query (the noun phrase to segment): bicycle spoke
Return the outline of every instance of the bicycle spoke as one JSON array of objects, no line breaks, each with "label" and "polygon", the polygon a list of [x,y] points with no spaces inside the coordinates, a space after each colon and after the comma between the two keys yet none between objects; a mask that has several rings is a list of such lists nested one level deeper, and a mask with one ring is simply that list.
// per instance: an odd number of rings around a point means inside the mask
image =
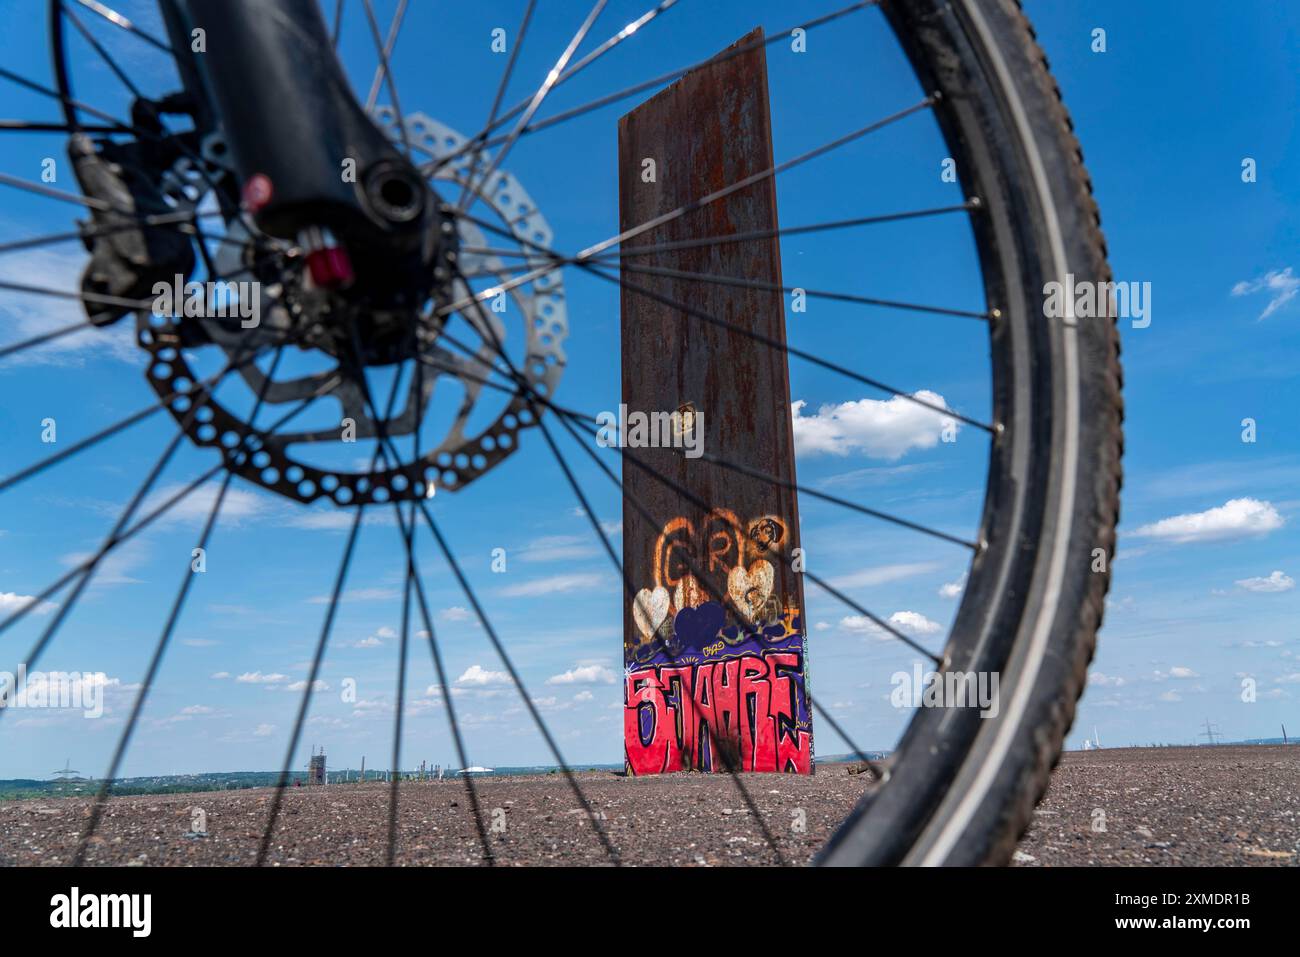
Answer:
[{"label": "bicycle spoke", "polygon": [[[57,91],[27,79],[0,66],[0,76],[37,93],[59,101],[64,108],[66,124],[85,133],[89,129],[76,120],[76,111],[81,111],[105,121],[120,132],[128,132],[138,137],[161,143],[165,141],[174,142],[178,149],[195,164],[195,168],[215,192],[215,185],[207,172],[202,160],[180,140],[122,122],[108,113],[61,94]],[[48,190],[47,195],[87,205],[91,205],[82,197]],[[223,208],[220,212],[194,213],[195,218],[213,215],[226,215],[225,202],[218,190],[217,194]],[[148,101],[142,100],[141,105],[148,109],[155,120],[162,126],[158,113]],[[136,218],[134,213],[106,205],[98,208],[112,209],[120,215]],[[36,184],[28,184],[25,188],[30,188]],[[66,10],[60,2],[60,10]],[[61,30],[61,17],[58,21]]]},{"label": "bicycle spoke", "polygon": [[[136,99],[136,105],[146,110],[154,122],[166,134],[167,129],[158,110],[149,99],[145,97],[108,51],[100,44],[77,15],[66,7],[64,0],[59,0],[59,7],[65,17],[70,20],[81,34],[111,71]],[[224,209],[226,202],[221,192],[207,170],[205,161],[190,149],[181,138],[171,137],[170,140],[182,154],[192,162],[194,171],[205,181],[212,193]]]},{"label": "bicycle spoke", "polygon": [[[579,257],[564,257],[545,247],[527,240],[520,240],[543,254],[554,257],[554,265],[533,270],[526,276],[460,301],[446,308],[447,311],[484,300],[504,289],[518,284],[532,276],[546,273],[563,265],[576,265],[588,272],[635,293],[654,299],[685,315],[705,321],[759,342],[779,352],[800,358],[813,364],[958,421],[992,434],[998,431],[998,426],[981,422],[947,408],[935,405],[910,394],[803,350],[718,318],[658,292],[623,280],[620,276],[610,274],[591,261],[579,261]],[[995,309],[988,314],[994,319],[1001,314]],[[467,218],[480,225],[486,224],[468,215]]]},{"label": "bicycle spoke", "polygon": [[930,107],[937,101],[938,94],[931,94],[918,102],[778,164],[745,177],[677,208],[622,232],[582,251],[575,257],[581,262],[605,250],[711,204],[736,192],[766,180],[828,153]]},{"label": "bicycle spoke", "polygon": [[77,233],[76,237],[106,235],[115,231],[147,226],[178,228],[175,223],[192,224],[201,218],[224,215],[221,211],[177,213],[169,209],[143,214],[115,206],[105,201],[68,192],[28,181],[0,172],[0,185],[5,185],[27,192],[105,212],[126,218],[127,222],[95,226]]},{"label": "bicycle spoke", "polygon": [[981,550],[980,544],[930,527],[858,504],[778,477],[709,453],[702,453],[700,457],[714,464],[761,480],[850,510],[954,544],[965,547],[977,552]]},{"label": "bicycle spoke", "polygon": [[[869,619],[883,630],[921,654],[942,665],[944,659],[921,646],[892,625],[867,610],[810,572],[806,570],[800,573],[819,585],[863,616]],[[711,506],[699,497],[671,479],[639,460],[636,456],[627,454],[626,448],[616,447],[622,460],[633,465],[664,486],[673,490],[706,512]],[[914,526],[917,530],[942,536],[944,534],[928,530],[921,526]],[[732,604],[730,604],[739,616],[744,614]],[[862,509],[849,503],[843,503],[856,510]],[[746,627],[753,629],[753,622],[746,622]],[[888,517],[881,513],[876,513],[877,517]],[[730,603],[729,595],[723,601]],[[779,483],[792,487],[789,483]],[[959,544],[969,544],[959,540]],[[901,525],[903,520],[897,520]]]},{"label": "bicycle spoke", "polygon": [[860,305],[875,306],[934,314],[986,320],[992,317],[986,312],[980,312],[868,297],[852,294],[826,291],[809,288],[785,286],[764,281],[695,272],[670,268],[627,263],[622,263],[622,269],[630,272],[771,292],[793,293],[797,288],[810,298],[818,298]]},{"label": "bicycle spoke", "polygon": [[84,320],[14,343],[0,347],[0,359],[80,331],[96,328],[90,320]]},{"label": "bicycle spoke", "polygon": [[[532,118],[558,80],[560,75],[606,5],[609,0],[596,0],[586,18],[533,96],[521,117],[494,155],[480,179],[480,189],[484,188],[509,153],[524,128]],[[466,208],[463,203],[457,206],[458,211]]]},{"label": "bicycle spoke", "polygon": [[[941,657],[929,651],[889,623],[852,600],[812,573],[804,571],[804,575],[887,633],[942,666],[945,660]],[[665,486],[674,490],[705,511],[710,507],[693,493],[640,461],[634,456],[628,456],[625,449],[618,447],[620,456]],[[968,543],[934,530],[845,502],[839,502],[857,511],[864,511],[877,517],[885,518],[926,533],[951,540],[969,547],[978,548],[974,543]],[[530,401],[539,400],[549,405],[549,401],[531,388],[523,378],[516,373],[516,382],[530,395]],[[722,598],[742,619],[748,619],[727,595]],[[508,365],[510,361],[498,345],[498,353]],[[606,473],[617,482],[626,497],[627,493],[622,484],[612,474]],[[754,626],[752,622],[746,621],[746,627],[752,630]],[[797,489],[792,483],[782,482],[780,484]],[[541,425],[541,418],[534,413],[534,417]]]},{"label": "bicycle spoke", "polygon": [[[614,863],[618,864],[618,856],[575,777],[522,681],[516,669],[449,546],[423,500],[416,499],[412,502],[417,506],[434,537],[444,558],[479,620],[519,695],[571,788],[588,817],[608,858]],[[379,428],[379,443],[376,455],[387,449],[394,459],[400,462],[400,458],[387,435],[386,429]],[[375,405],[363,377],[361,381],[363,399],[377,418]],[[361,352],[353,325],[354,352],[359,356]]]},{"label": "bicycle spoke", "polygon": [[[980,206],[980,199],[973,197],[964,203],[909,211],[764,230],[758,230],[699,238],[668,241],[645,246],[621,246],[616,250],[608,250],[594,258],[603,261],[611,259],[653,255],[675,250],[723,245],[740,242],[758,241],[785,236],[806,234],[860,226],[873,225],[958,212],[968,212]],[[468,247],[462,247],[466,251],[473,251]]]},{"label": "bicycle spoke", "polygon": [[996,425],[984,423],[945,407],[939,406],[875,379],[863,375],[836,363],[741,326],[723,320],[642,286],[626,282],[617,276],[613,276],[587,263],[583,268],[630,291],[650,298],[690,316],[736,333],[768,346],[778,352],[793,356],[878,390],[991,434],[997,431]]},{"label": "bicycle spoke", "polygon": [[[856,503],[712,454],[702,452],[700,457],[710,462],[777,486],[840,506],[849,510],[976,551],[982,549],[980,544],[943,531]],[[472,349],[462,342],[444,334],[442,338],[467,355],[513,383],[513,387],[446,366],[437,364],[434,360],[424,360],[431,366],[463,376],[485,386],[507,394],[540,402],[556,413],[582,424],[590,434],[597,435],[598,417],[559,405],[545,396],[534,391],[529,394],[520,387],[517,369],[513,374],[477,358]]]},{"label": "bicycle spoke", "polygon": [[[530,398],[529,405],[535,419],[551,451],[623,583],[627,599],[634,602],[638,600],[633,584],[622,562],[616,555],[608,536],[602,527],[592,506],[546,426],[534,402]],[[785,866],[785,861],[781,851],[750,793],[733,764],[732,757],[725,748],[719,748],[719,754],[729,775],[737,787],[742,799],[775,857],[778,865]],[[675,663],[678,659],[664,644],[662,639],[656,631],[655,639],[662,651]],[[720,738],[716,728],[709,728],[710,733],[716,739]]]},{"label": "bicycle spoke", "polygon": [[[91,239],[146,227],[169,228],[188,234],[196,234],[191,224],[198,219],[221,215],[217,210],[196,214],[187,211],[171,214],[158,214],[147,216],[131,222],[103,225],[7,242],[0,244],[0,254],[19,251],[67,242],[80,242],[87,238]],[[209,237],[214,241],[255,249],[260,248],[256,243],[222,237]]]},{"label": "bicycle spoke", "polygon": [[[575,255],[566,257],[552,252],[555,257],[552,262],[469,298],[456,301],[438,309],[439,316],[456,311],[472,301],[481,301],[534,280],[564,265],[583,265],[607,249],[707,206],[734,193],[821,156],[929,107],[937,100],[937,94],[931,94],[917,103],[778,164],[737,181],[586,248]],[[528,245],[537,248],[536,244],[520,239]]]},{"label": "bicycle spoke", "polygon": [[475,136],[467,146],[472,152],[470,167],[466,173],[460,196],[456,204],[457,208],[466,208],[466,203],[482,154],[480,147],[488,132],[493,128],[502,99],[506,90],[535,8],[536,0],[529,0],[516,32],[506,64],[503,70],[484,130]]},{"label": "bicycle spoke", "polygon": [[77,0],[80,4],[104,19],[136,36],[170,56],[173,52],[169,46],[137,26],[127,18],[96,0]]},{"label": "bicycle spoke", "polygon": [[0,280],[0,289],[16,292],[55,298],[70,299],[96,304],[121,306],[131,310],[145,310],[153,308],[153,300],[142,300],[85,292],[75,292]]},{"label": "bicycle spoke", "polygon": [[[0,480],[0,493],[29,478],[107,439],[144,420],[167,406],[176,399],[189,393],[178,391],[169,394],[151,405],[141,409],[116,423],[96,433],[53,455]],[[199,383],[202,388],[213,388],[226,373],[220,372]],[[233,367],[231,371],[256,360],[259,356],[252,356]]]},{"label": "bicycle spoke", "polygon": [[[370,90],[365,103],[365,110],[368,114],[373,110],[380,92],[389,75],[389,59],[392,55],[407,5],[407,0],[401,0],[390,24],[387,39],[380,43],[379,38],[375,38],[380,64],[376,69]],[[373,21],[373,7],[368,13],[372,18],[372,24],[377,30],[377,21]]]},{"label": "bicycle spoke", "polygon": [[11,119],[0,119],[0,132],[37,132],[41,133],[58,132],[68,133],[81,132],[103,134],[122,132],[124,128],[113,126],[83,126],[79,130],[71,128],[65,123],[21,120]]},{"label": "bicycle spoke", "polygon": [[404,538],[408,554],[401,615],[399,658],[391,765],[392,769],[388,822],[388,840],[385,863],[390,867],[395,865],[397,838],[397,818],[399,798],[399,786],[401,743],[405,702],[412,582],[411,562],[409,552],[411,543]]},{"label": "bicycle spoke", "polygon": [[619,857],[566,760],[528,693],[514,665],[459,565],[440,529],[424,502],[419,502],[418,507],[442,554],[488,637],[527,709],[542,735],[548,748],[591,823],[608,858],[612,863],[619,864]]},{"label": "bicycle spoke", "polygon": [[[527,399],[531,412],[560,468],[579,502],[580,507],[591,523],[622,581],[629,601],[636,601],[637,597],[629,576],[613,550],[612,545],[596,517],[595,512],[559,448],[547,428],[532,396],[536,394],[511,361],[480,304],[476,304],[482,325],[492,333],[492,347],[506,364],[515,380],[529,393]],[[748,809],[753,816],[776,859],[778,865],[784,865],[784,858],[747,788],[740,779],[729,755],[722,749],[720,754]],[[671,653],[656,634],[656,639],[665,653],[675,662],[676,656]],[[717,737],[716,729],[710,731]]]},{"label": "bicycle spoke", "polygon": [[[141,135],[147,133],[131,125],[123,123],[109,113],[97,109],[79,101],[63,96],[57,91],[28,79],[0,66],[0,77],[8,80],[24,88],[50,98],[61,101],[63,105],[96,117],[115,127],[121,127],[122,130]],[[70,119],[67,125],[74,126]]]},{"label": "bicycle spoke", "polygon": [[[641,517],[652,529],[657,524],[649,512],[636,497],[629,494],[621,482],[575,432],[565,417],[581,422],[595,422],[594,418],[557,407],[548,399],[529,387],[516,370],[511,366],[516,378],[528,393],[528,399],[534,417],[559,463],[609,556],[619,572],[630,600],[636,600],[629,577],[615,554],[607,536],[595,518],[595,514],[562,455],[559,451],[536,408],[535,402],[540,401],[559,413],[557,419],[574,440],[616,486]],[[831,716],[828,709],[821,709],[809,689],[805,689],[810,704],[823,713],[834,730],[879,781],[882,777],[881,772]],[[686,560],[693,574],[710,592],[714,592],[748,629],[753,630],[756,626],[743,611],[737,607],[728,595],[723,595],[712,586],[706,573],[688,555]],[[747,792],[737,776],[737,783],[754,816],[758,820],[779,860],[781,856]],[[699,498],[657,473],[651,472],[653,476],[693,501],[698,507],[708,508]],[[663,652],[674,662],[676,658],[656,633],[655,638]],[[510,360],[497,342],[498,355],[509,364]],[[723,757],[729,771],[735,776],[728,757],[724,752]],[[920,648],[921,652],[942,664],[941,660]],[[907,642],[909,640],[890,627],[885,627]],[[626,458],[626,451],[620,447],[620,454]]]},{"label": "bicycle spoke", "polygon": [[[226,468],[224,460],[179,490],[139,521],[116,536],[111,536],[92,557],[72,568],[56,581],[0,622],[0,634],[35,608],[58,592],[74,578],[97,566],[100,561],[115,549],[141,532],[185,499],[194,491]],[[337,385],[337,378],[331,378],[268,428],[267,432],[273,432],[282,427],[302,412],[318,398]],[[39,644],[24,660],[33,665],[44,643]]]},{"label": "bicycle spoke", "polygon": [[407,0],[399,0],[399,4],[390,28],[390,32],[387,44],[381,37],[378,23],[373,9],[372,0],[364,0],[363,4],[377,53],[380,59],[380,68],[376,75],[376,85],[372,90],[366,105],[367,113],[371,109],[378,94],[378,87],[381,77],[392,98],[395,118],[407,155],[411,157],[412,151],[400,102],[390,67],[389,56],[397,38],[405,11]]},{"label": "bicycle spoke", "polygon": [[[556,80],[555,87],[561,85],[600,57],[638,32],[640,28],[676,4],[679,0],[663,0],[658,5],[627,24],[595,49],[564,70]],[[450,155],[454,158],[485,142],[492,132],[511,120],[528,107],[531,97],[526,97],[498,117],[494,115],[487,125],[473,138],[473,142],[464,144]]]},{"label": "bicycle spoke", "polygon": [[263,866],[266,862],[294,755],[298,744],[313,690],[319,674],[340,598],[350,565],[365,509],[365,505],[357,505],[353,520],[339,565],[326,615],[316,647],[296,717],[290,741],[272,799],[271,808],[256,857],[256,866]]},{"label": "bicycle spoke", "polygon": [[[406,554],[406,562],[401,623],[401,630],[392,757],[393,774],[390,792],[387,857],[387,866],[394,866],[396,857],[401,743],[404,713],[410,618],[410,606],[414,574],[414,562],[411,537],[405,534],[406,526],[414,524],[414,506],[412,505],[405,526],[401,521],[401,505],[395,501],[395,510]],[[414,390],[417,403],[416,425],[413,431],[413,460],[419,460],[419,437],[423,420],[422,383],[422,367],[417,363],[413,368]],[[401,369],[394,372],[393,395],[394,400],[401,380]],[[408,338],[408,346],[416,344],[416,330],[412,325]],[[381,428],[386,438],[388,425],[386,421]],[[364,377],[364,369],[359,366],[360,374]],[[393,403],[390,399],[390,416]]]},{"label": "bicycle spoke", "polygon": [[[677,79],[686,74],[709,65],[722,62],[757,48],[788,39],[794,29],[809,30],[833,21],[864,8],[877,5],[881,0],[861,0],[848,6],[817,18],[776,31],[764,38],[720,53],[706,59],[655,77],[544,119],[525,128],[523,134],[536,132]],[[436,170],[455,160],[467,150],[463,146],[425,166],[427,170]],[[505,140],[504,136],[485,141],[484,148],[490,148]],[[520,105],[500,119],[501,124],[519,113]],[[576,66],[569,71],[569,76],[577,71]]]},{"label": "bicycle spoke", "polygon": [[[626,492],[625,486],[574,431],[572,427],[565,421],[566,415],[562,413],[557,419],[573,439],[620,491],[649,528],[657,528],[658,523],[638,498]],[[686,561],[694,577],[726,607],[733,612],[745,627],[752,630],[755,626],[749,616],[736,606],[729,595],[724,595],[709,582],[707,574],[692,557],[686,556]],[[811,706],[817,709],[832,726],[833,730],[859,759],[868,765],[876,777],[880,777],[879,771],[854,741],[830,716],[829,709],[822,708],[817,702],[811,691],[805,687],[805,693]],[[673,661],[677,660],[656,632],[655,639],[664,653]],[[604,532],[597,524],[598,530],[604,540]],[[612,555],[612,546],[607,546],[607,551]],[[686,493],[677,486],[679,492]]]},{"label": "bicycle spoke", "polygon": [[[415,507],[413,502],[405,519],[398,501],[393,501],[394,512],[407,556],[407,587],[414,587],[424,627],[429,639],[430,652],[458,758],[463,769],[471,766],[464,744],[437,640],[414,553]],[[488,866],[494,865],[495,861],[487,831],[483,821],[479,798],[472,774],[464,772],[461,776],[464,783],[484,857]],[[414,458],[419,458],[419,427],[416,428]],[[415,394],[420,396],[422,388],[422,376],[416,383]],[[389,458],[381,447],[381,454],[387,466]]]},{"label": "bicycle spoke", "polygon": [[[413,511],[410,524],[403,529],[403,534],[408,542],[408,554],[411,565],[410,571],[424,627],[429,637],[430,651],[453,738],[455,750],[462,769],[471,767],[456,714],[449,684],[425,595],[411,545],[415,529]],[[487,831],[483,821],[479,798],[472,774],[462,772],[461,776],[465,784],[468,798],[486,863],[491,867],[495,861]]]},{"label": "bicycle spoke", "polygon": [[[83,303],[120,306],[130,310],[152,310],[155,300],[136,300],[88,292],[73,292],[0,280],[0,289],[54,298],[78,300]],[[0,349],[0,358],[86,327],[103,328],[92,319]],[[255,263],[225,274],[214,276],[212,281],[217,282],[225,281],[249,272],[283,253],[275,250],[267,256]]]},{"label": "bicycle spoke", "polygon": [[59,0],[59,5],[65,17],[71,21],[83,38],[99,56],[110,70],[138,101],[145,102],[146,98],[126,73],[120,67],[114,59],[75,13],[67,7],[63,0]]},{"label": "bicycle spoke", "polygon": [[[334,621],[334,616],[352,558],[352,554],[361,525],[361,515],[365,510],[365,505],[357,505],[351,528],[330,599],[330,603],[312,661],[305,688],[287,752],[276,783],[276,789],[257,855],[257,867],[264,865],[279,814],[279,810],[289,779],[289,771],[302,734],[313,687],[325,656],[325,650]],[[382,418],[370,398],[369,387],[366,382],[360,347],[356,347],[352,360],[360,374],[361,390],[374,416],[374,423],[382,439],[387,433],[386,423],[391,419],[402,376],[395,376]],[[385,453],[381,442],[370,456],[370,468],[372,472]],[[352,337],[356,338],[356,325],[351,324]]]},{"label": "bicycle spoke", "polygon": [[[81,596],[92,581],[102,559],[121,542],[123,531],[181,444],[193,419],[204,402],[194,401],[187,412],[179,430],[170,441],[126,507],[92,559],[85,563],[79,579],[37,641],[26,660],[29,668],[53,639],[64,621],[72,612]],[[43,600],[38,596],[0,623],[0,634]],[[232,360],[221,372],[222,380],[234,367],[236,360]],[[202,389],[203,397],[211,394],[210,389]],[[75,577],[75,572],[65,576],[65,581]]]},{"label": "bicycle spoke", "polygon": [[[79,842],[74,858],[74,866],[83,865],[88,845],[98,826],[104,807],[157,674],[196,575],[189,563],[187,555],[187,568],[135,699],[128,720],[118,741],[107,771],[92,803],[89,820]],[[206,551],[224,502],[235,474],[233,470],[228,470],[217,493],[197,545],[199,551]],[[283,355],[283,343],[279,348],[260,390],[240,440],[241,445],[254,430],[256,418],[263,404],[266,392]]]},{"label": "bicycle spoke", "polygon": [[7,185],[25,191],[34,193],[65,202],[73,203],[107,212],[113,212],[124,215],[132,215],[129,211],[118,209],[105,201],[55,189],[44,185],[29,182],[5,173],[0,173],[0,184]]}]

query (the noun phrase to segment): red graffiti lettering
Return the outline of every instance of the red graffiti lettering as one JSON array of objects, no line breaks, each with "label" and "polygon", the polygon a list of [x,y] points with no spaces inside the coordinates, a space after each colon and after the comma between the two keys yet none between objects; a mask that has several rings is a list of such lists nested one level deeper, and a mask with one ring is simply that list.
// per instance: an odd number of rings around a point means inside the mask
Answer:
[{"label": "red graffiti lettering", "polygon": [[768,652],[763,655],[747,655],[728,661],[686,665],[649,667],[627,675],[624,718],[627,767],[632,774],[639,775],[691,769],[721,771],[733,764],[738,771],[812,773],[810,716],[803,695],[800,654],[792,652]]}]

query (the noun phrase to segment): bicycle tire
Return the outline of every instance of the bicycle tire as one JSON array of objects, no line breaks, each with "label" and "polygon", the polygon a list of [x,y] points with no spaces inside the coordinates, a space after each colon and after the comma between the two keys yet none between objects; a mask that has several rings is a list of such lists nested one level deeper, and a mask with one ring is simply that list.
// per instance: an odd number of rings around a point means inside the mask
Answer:
[{"label": "bicycle tire", "polygon": [[1000,709],[984,721],[972,709],[921,709],[909,725],[877,789],[867,794],[824,848],[817,862],[829,864],[1006,864],[1046,788],[1083,688],[1102,617],[1119,512],[1123,419],[1118,329],[1114,316],[1063,321],[1044,318],[1043,285],[1068,275],[1099,283],[1111,280],[1099,214],[1072,124],[1034,33],[1017,0],[885,0],[885,11],[920,80],[941,97],[935,109],[968,196],[980,196],[985,214],[973,218],[990,306],[1001,310],[992,330],[995,419],[1001,428],[992,446],[981,536],[986,547],[975,558],[945,656],[946,669],[1000,674]]}]

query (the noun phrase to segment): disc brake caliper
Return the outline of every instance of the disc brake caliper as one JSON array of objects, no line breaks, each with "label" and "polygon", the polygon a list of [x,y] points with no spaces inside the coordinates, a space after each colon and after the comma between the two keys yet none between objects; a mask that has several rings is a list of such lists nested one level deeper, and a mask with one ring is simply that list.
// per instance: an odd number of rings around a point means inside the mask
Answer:
[{"label": "disc brake caliper", "polygon": [[[132,310],[130,304],[105,302],[100,296],[140,301],[148,297],[157,281],[171,283],[177,274],[188,277],[195,267],[195,255],[190,237],[172,225],[145,224],[147,216],[164,217],[176,211],[167,205],[158,187],[159,175],[141,143],[96,142],[81,132],[70,137],[68,152],[83,194],[91,201],[91,220],[82,222],[83,242],[92,256],[82,275],[83,304],[90,321],[98,326],[113,323]],[[150,146],[147,153],[157,153],[157,147]]]}]

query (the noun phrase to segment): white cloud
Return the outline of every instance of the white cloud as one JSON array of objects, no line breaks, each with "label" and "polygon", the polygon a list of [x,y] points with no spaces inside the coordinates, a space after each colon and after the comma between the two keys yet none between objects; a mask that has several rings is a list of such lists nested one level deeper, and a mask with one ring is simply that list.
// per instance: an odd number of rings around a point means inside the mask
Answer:
[{"label": "white cloud", "polygon": [[1184,666],[1173,666],[1170,670],[1170,674],[1173,678],[1180,679],[1188,679],[1198,677],[1198,674],[1191,669]]},{"label": "white cloud", "polygon": [[189,647],[202,648],[219,646],[221,643],[218,641],[210,639],[183,639],[182,644]]},{"label": "white cloud", "polygon": [[583,691],[579,692],[573,696],[573,701],[578,702],[588,702],[594,700],[594,695],[589,691]]},{"label": "white cloud", "polygon": [[269,737],[275,732],[275,725],[264,723],[258,725],[252,734],[256,737]]},{"label": "white cloud", "polygon": [[[822,405],[815,415],[803,415],[806,401],[798,400],[792,403],[793,429],[796,453],[808,455],[821,453],[842,456],[858,450],[872,457],[894,460],[913,449],[933,448],[937,444],[946,425],[955,428],[956,421],[899,395],[886,400],[869,399]],[[942,395],[921,389],[912,396],[935,407],[948,408]]]},{"label": "white cloud", "polygon": [[[325,507],[315,508],[294,508],[283,515],[277,522],[283,526],[313,531],[344,531],[350,529],[356,516],[351,510]],[[374,509],[366,512],[362,520],[363,526],[392,526],[396,524],[393,513],[386,509]],[[356,471],[369,471],[369,460],[357,465]]]},{"label": "white cloud", "polygon": [[919,562],[915,563],[901,563],[868,568],[833,578],[830,583],[837,588],[850,589],[876,586],[928,573],[937,569],[940,564],[933,562]]},{"label": "white cloud", "polygon": [[[134,321],[128,317],[111,326],[92,329],[60,337],[38,347],[27,349],[7,357],[6,364],[35,364],[80,365],[88,360],[109,359],[139,362],[143,353],[134,343]],[[4,344],[15,343],[86,320],[85,312],[77,300],[7,290],[0,302],[0,325],[5,329]],[[0,257],[0,280],[30,286],[76,292],[81,272],[88,258],[83,249],[56,250],[47,248],[25,250]]]},{"label": "white cloud", "polygon": [[287,676],[279,673],[271,673],[265,674],[259,671],[240,674],[235,680],[239,683],[258,684],[275,684],[287,680]]},{"label": "white cloud", "polygon": [[[0,613],[8,614],[14,612],[23,607],[33,600],[35,596],[22,595],[12,592],[0,592]],[[57,608],[57,604],[49,602],[42,602],[32,609],[32,613],[46,615]]]},{"label": "white cloud", "polygon": [[615,674],[611,669],[597,664],[587,664],[578,666],[560,674],[552,676],[546,680],[546,685],[601,684],[612,684],[615,680]]},{"label": "white cloud", "polygon": [[[138,584],[142,581],[133,573],[150,560],[150,545],[142,538],[134,538],[120,543],[111,551],[103,556],[96,567],[92,587],[103,587],[117,585]],[[60,557],[59,562],[68,568],[77,568],[89,562],[96,553],[79,552],[66,554]]]},{"label": "white cloud", "polygon": [[230,673],[226,671],[220,671],[210,675],[211,679],[220,680],[226,679],[230,677]]},{"label": "white cloud", "polygon": [[1116,676],[1109,676],[1099,671],[1094,671],[1089,674],[1088,678],[1089,684],[1105,687],[1118,687],[1122,686],[1126,683],[1124,678]]},{"label": "white cloud", "polygon": [[938,594],[942,597],[948,599],[954,599],[961,595],[965,588],[968,576],[968,572],[965,572],[955,581],[943,584],[938,590]]},{"label": "white cloud", "polygon": [[1252,592],[1259,592],[1270,593],[1288,591],[1295,587],[1295,582],[1293,578],[1279,570],[1275,570],[1267,577],[1251,577],[1239,580],[1234,583],[1239,587]]},{"label": "white cloud", "polygon": [[457,685],[483,687],[495,685],[501,685],[510,683],[510,676],[506,673],[484,669],[481,665],[476,664],[471,666],[455,680]]},{"label": "white cloud", "polygon": [[537,597],[579,590],[599,588],[603,584],[607,584],[610,577],[597,573],[572,573],[552,576],[509,586],[500,590],[503,597]]},{"label": "white cloud", "polygon": [[440,611],[439,616],[442,620],[455,622],[467,620],[471,617],[469,610],[461,606],[451,606]]},{"label": "white cloud", "polygon": [[931,620],[922,614],[914,611],[899,611],[890,616],[889,622],[902,630],[917,634],[932,634],[940,632],[943,628],[938,623]]},{"label": "white cloud", "polygon": [[[342,595],[341,600],[345,602],[362,601],[373,601],[393,599],[399,597],[399,590],[391,588],[372,587],[348,590]],[[307,599],[310,604],[328,604],[332,597],[328,595],[322,595]]]},{"label": "white cloud", "polygon": [[1231,499],[1223,505],[1200,512],[1177,515],[1142,526],[1132,534],[1137,537],[1155,538],[1179,543],[1211,541],[1262,535],[1281,527],[1285,522],[1271,503],[1251,498]]},{"label": "white cloud", "polygon": [[389,639],[397,637],[397,633],[393,628],[386,626],[382,626],[376,630],[376,636],[382,639]]},{"label": "white cloud", "polygon": [[1159,695],[1159,700],[1164,702],[1171,703],[1179,702],[1182,700],[1181,696],[1177,691],[1169,690]]},{"label": "white cloud", "polygon": [[350,528],[355,517],[351,511],[340,509],[313,509],[309,510],[294,510],[283,522],[285,526],[309,530],[346,530]]},{"label": "white cloud", "polygon": [[[305,690],[307,686],[306,680],[302,680],[287,686],[286,690],[292,692]],[[323,680],[318,679],[313,683],[312,690],[317,692],[329,690],[330,686]]]},{"label": "white cloud", "polygon": [[1233,296],[1242,296],[1266,291],[1271,298],[1258,319],[1264,319],[1295,298],[1300,292],[1300,277],[1293,275],[1292,266],[1281,270],[1272,270],[1255,279],[1236,283],[1232,289]]},{"label": "white cloud", "polygon": [[360,649],[365,648],[378,647],[382,645],[382,641],[376,636],[372,635],[353,643],[352,647]]},{"label": "white cloud", "polygon": [[181,709],[180,714],[187,716],[194,716],[209,715],[214,713],[214,709],[208,706],[196,705],[192,705]]},{"label": "white cloud", "polygon": [[[888,623],[905,634],[916,636],[934,634],[942,631],[942,626],[918,612],[905,610],[896,612],[889,616]],[[891,638],[890,633],[877,625],[870,619],[864,616],[854,615],[841,618],[840,627],[851,632],[874,635],[883,638]]]},{"label": "white cloud", "polygon": [[513,556],[520,561],[538,563],[582,559],[597,554],[597,550],[591,539],[574,536],[557,535],[535,539],[523,548],[514,552]]},{"label": "white cloud", "polygon": [[[209,518],[219,493],[219,485],[209,484],[194,489],[174,504],[157,520],[159,524],[204,523]],[[240,524],[245,520],[264,514],[268,508],[269,501],[266,496],[254,491],[237,487],[232,484],[226,491],[219,515],[219,524],[223,527]],[[178,483],[159,488],[151,494],[140,507],[140,513],[146,516],[185,490],[186,485]]]}]

